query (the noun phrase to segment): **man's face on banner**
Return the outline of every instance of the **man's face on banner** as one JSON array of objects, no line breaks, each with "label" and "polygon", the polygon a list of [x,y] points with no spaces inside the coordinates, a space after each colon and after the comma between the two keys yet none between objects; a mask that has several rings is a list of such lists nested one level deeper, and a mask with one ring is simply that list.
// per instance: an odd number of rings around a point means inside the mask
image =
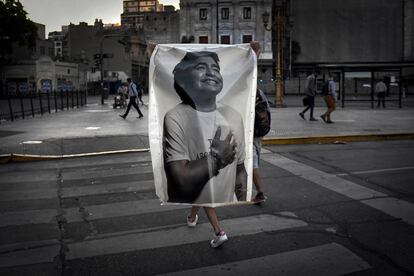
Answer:
[{"label": "man's face on banner", "polygon": [[[219,65],[215,62],[213,58],[209,57],[200,57],[195,61],[190,73],[193,84],[193,86],[190,91],[194,89],[194,92],[204,93],[208,93],[212,96],[216,96],[222,90],[223,84],[223,80],[220,71]],[[207,94],[202,96],[208,96]]]}]

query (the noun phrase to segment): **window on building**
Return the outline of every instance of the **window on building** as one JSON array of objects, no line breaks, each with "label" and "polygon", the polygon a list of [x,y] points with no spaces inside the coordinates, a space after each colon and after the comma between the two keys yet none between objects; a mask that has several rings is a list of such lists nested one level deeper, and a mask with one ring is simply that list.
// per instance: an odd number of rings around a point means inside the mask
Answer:
[{"label": "window on building", "polygon": [[230,44],[230,36],[228,35],[222,35],[220,38],[221,44]]},{"label": "window on building", "polygon": [[251,7],[244,7],[243,10],[243,19],[251,19]]},{"label": "window on building", "polygon": [[250,43],[253,39],[252,40],[252,35],[243,35],[242,39],[242,43]]},{"label": "window on building", "polygon": [[199,36],[199,43],[202,44],[208,44],[208,36]]},{"label": "window on building", "polygon": [[221,19],[226,20],[230,19],[229,18],[229,8],[222,8],[221,11]]},{"label": "window on building", "polygon": [[201,8],[199,11],[199,19],[202,20],[207,20],[207,8]]}]

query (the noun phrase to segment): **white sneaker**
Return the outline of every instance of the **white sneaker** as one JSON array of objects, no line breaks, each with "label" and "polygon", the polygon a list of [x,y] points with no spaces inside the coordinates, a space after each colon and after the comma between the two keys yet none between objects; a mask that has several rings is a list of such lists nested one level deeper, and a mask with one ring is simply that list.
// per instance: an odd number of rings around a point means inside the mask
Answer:
[{"label": "white sneaker", "polygon": [[190,217],[188,215],[187,218],[187,226],[192,228],[196,227],[196,225],[198,221],[198,216],[196,213],[195,219],[192,221],[190,221]]},{"label": "white sneaker", "polygon": [[228,240],[227,236],[224,231],[220,231],[220,233],[219,234],[215,236],[213,240],[211,240],[210,244],[212,248],[216,248],[220,246]]}]

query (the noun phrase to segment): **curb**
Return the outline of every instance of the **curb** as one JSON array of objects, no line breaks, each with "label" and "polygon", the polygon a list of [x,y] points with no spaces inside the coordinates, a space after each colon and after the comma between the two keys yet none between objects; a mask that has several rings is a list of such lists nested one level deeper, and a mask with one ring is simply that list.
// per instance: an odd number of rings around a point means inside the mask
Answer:
[{"label": "curb", "polygon": [[390,134],[374,134],[362,135],[358,134],[352,135],[344,135],[322,136],[300,137],[285,137],[281,138],[271,137],[266,137],[262,140],[263,145],[284,145],[307,144],[327,144],[349,142],[373,141],[390,140],[407,140],[414,139],[414,133],[392,133]]},{"label": "curb", "polygon": [[[347,142],[375,141],[388,140],[409,140],[414,139],[414,133],[393,133],[389,134],[351,135],[316,136],[306,137],[264,137],[262,143],[264,145],[285,145],[308,144],[341,144]],[[61,155],[43,155],[21,154],[6,154],[0,155],[0,164],[15,162],[27,162],[34,161],[55,160],[80,157],[86,157],[106,155],[128,153],[150,152],[150,148],[144,148],[140,149],[119,150],[98,152]]]},{"label": "curb", "polygon": [[71,158],[82,157],[86,157],[106,155],[116,154],[129,153],[149,152],[149,148],[144,148],[142,149],[132,149],[124,150],[106,151],[100,152],[84,153],[64,155],[43,155],[21,154],[6,154],[0,155],[0,164],[3,164],[13,162],[24,162],[35,161],[54,160]]}]

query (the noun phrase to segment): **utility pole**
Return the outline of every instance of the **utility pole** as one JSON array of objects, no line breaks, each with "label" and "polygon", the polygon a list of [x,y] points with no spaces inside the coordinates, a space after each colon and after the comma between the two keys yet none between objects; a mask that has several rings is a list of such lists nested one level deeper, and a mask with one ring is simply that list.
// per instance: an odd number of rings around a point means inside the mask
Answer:
[{"label": "utility pole", "polygon": [[219,0],[216,0],[216,44],[219,44]]},{"label": "utility pole", "polygon": [[265,30],[272,31],[272,45],[275,70],[275,78],[274,82],[275,92],[275,107],[283,107],[282,92],[282,85],[283,75],[282,60],[283,56],[282,53],[283,49],[285,25],[286,17],[282,12],[286,0],[272,0],[272,10],[271,25],[268,29],[269,18],[270,16],[267,11],[262,14],[263,21]]},{"label": "utility pole", "polygon": [[104,75],[103,68],[103,62],[104,56],[108,56],[109,57],[108,55],[103,53],[103,43],[105,38],[114,37],[126,37],[126,35],[122,34],[106,34],[108,35],[103,35],[100,41],[99,50],[99,57],[100,75],[101,94],[101,103],[103,106],[105,97],[104,92],[104,80],[103,73]]}]

